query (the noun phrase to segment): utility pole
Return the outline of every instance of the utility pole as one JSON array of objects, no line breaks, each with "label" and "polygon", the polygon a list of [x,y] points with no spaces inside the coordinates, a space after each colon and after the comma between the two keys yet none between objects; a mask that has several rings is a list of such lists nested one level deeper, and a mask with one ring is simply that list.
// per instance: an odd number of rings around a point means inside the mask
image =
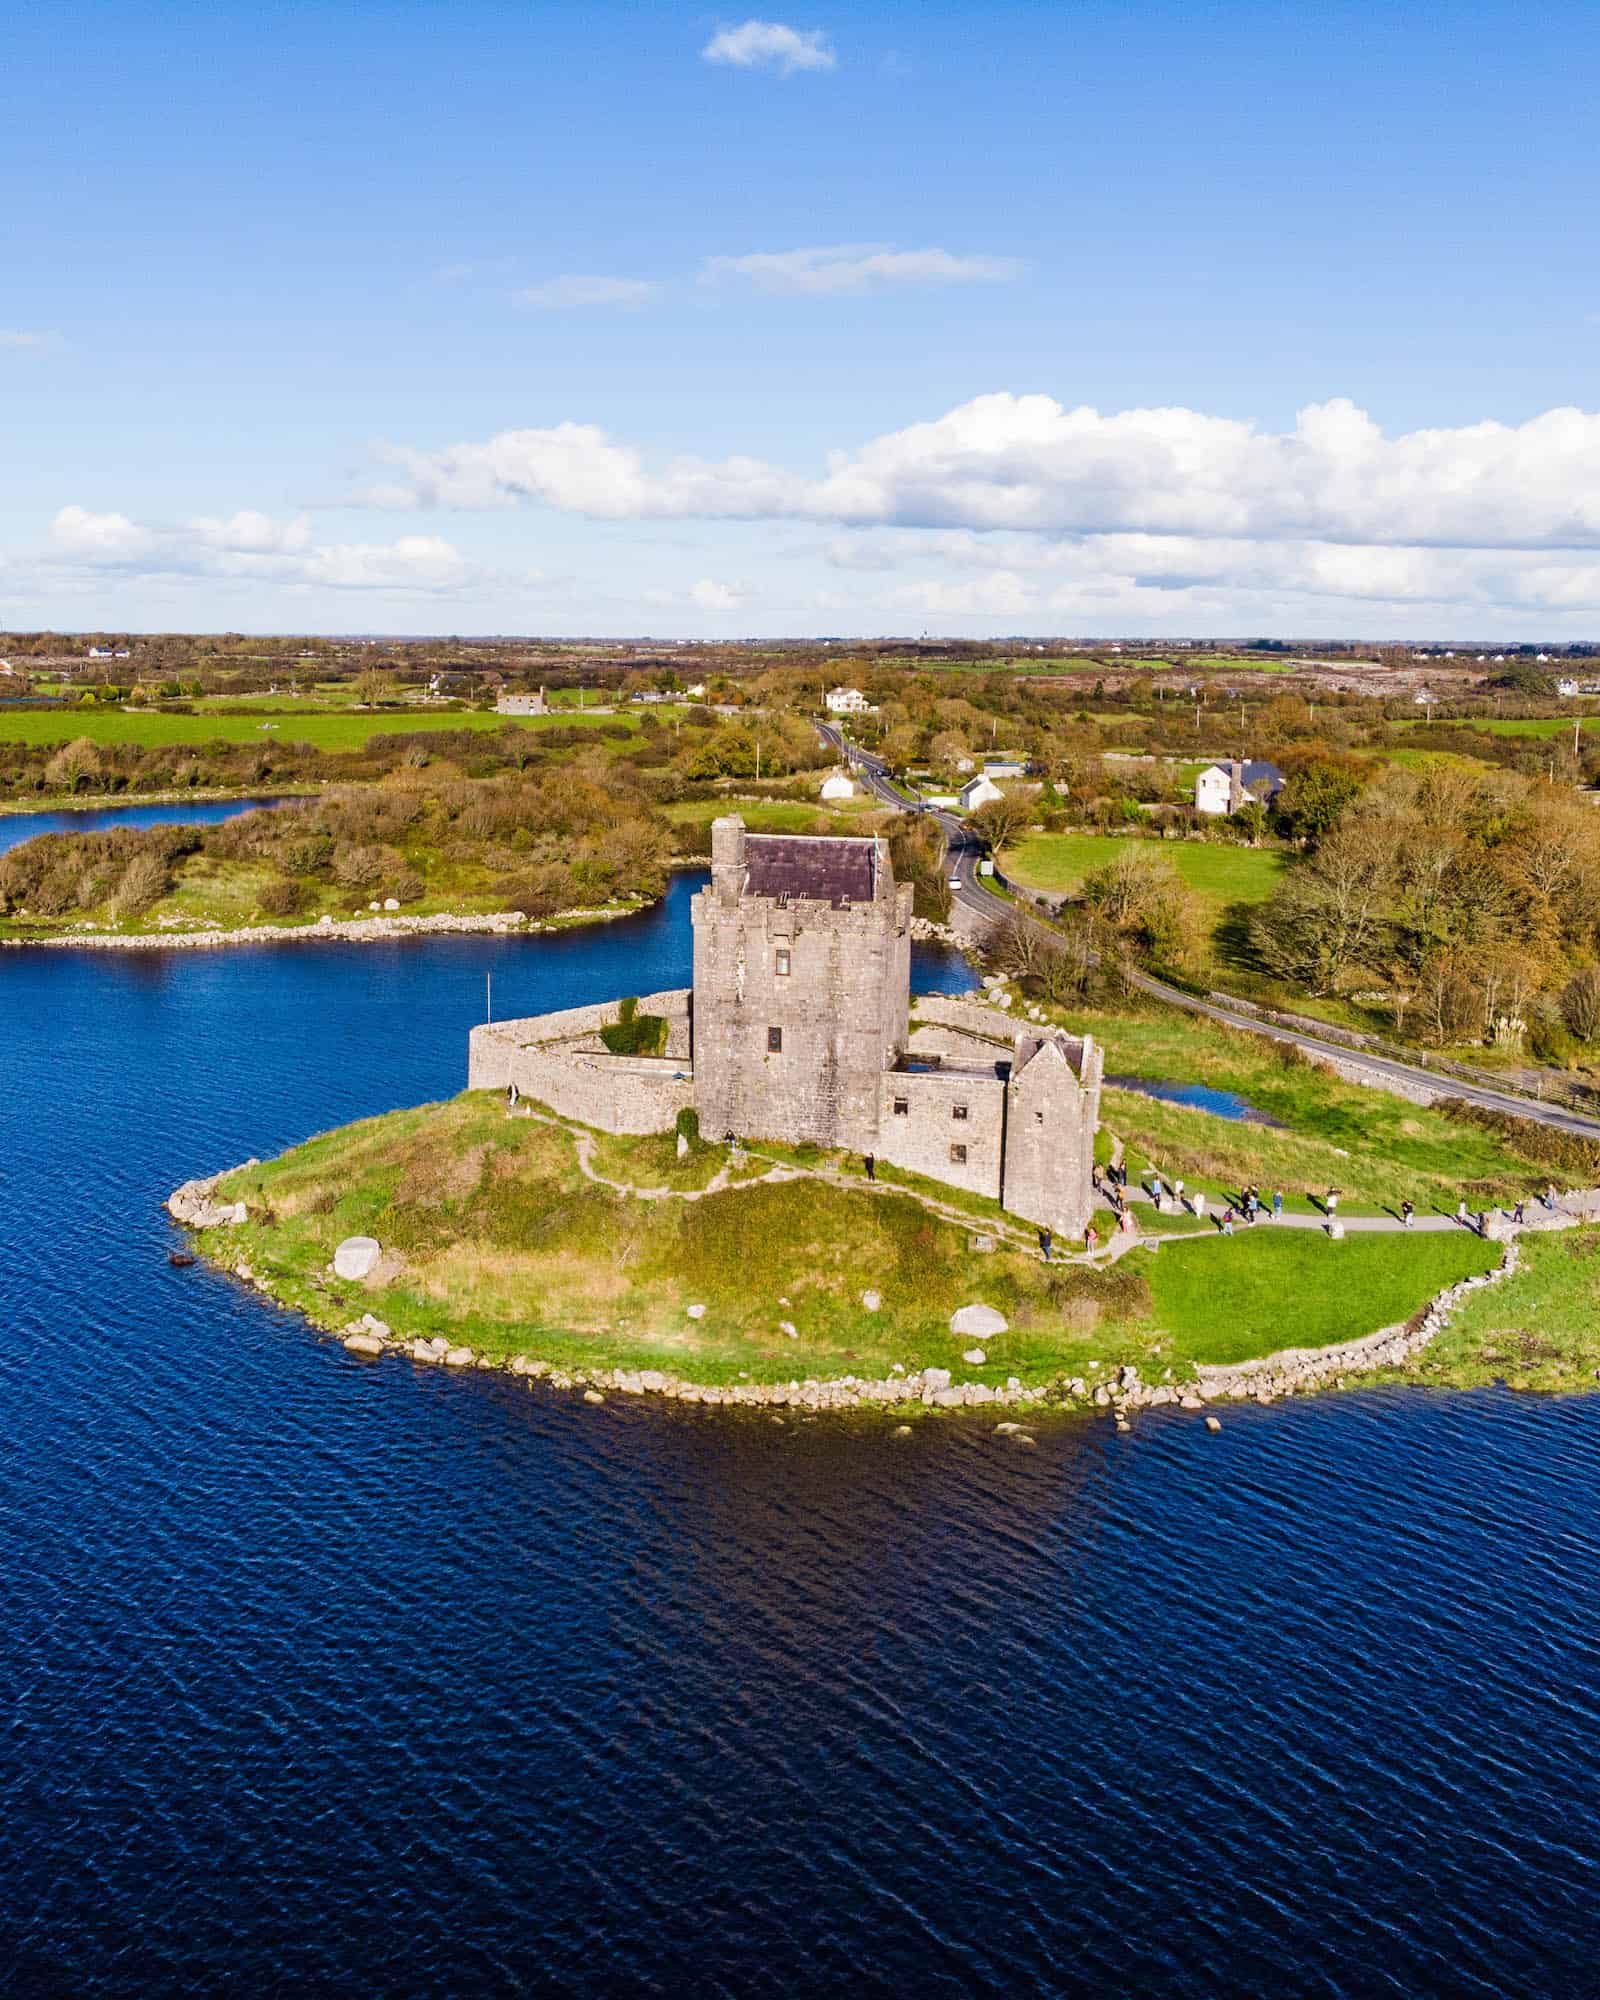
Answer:
[{"label": "utility pole", "polygon": [[486,1011],[485,1020],[486,1024],[492,1024],[492,972],[486,972]]}]

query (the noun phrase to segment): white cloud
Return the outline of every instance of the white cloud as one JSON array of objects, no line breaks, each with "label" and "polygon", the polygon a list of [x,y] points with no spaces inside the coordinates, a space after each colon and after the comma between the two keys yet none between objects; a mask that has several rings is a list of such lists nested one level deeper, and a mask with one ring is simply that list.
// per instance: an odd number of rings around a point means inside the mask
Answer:
[{"label": "white cloud", "polygon": [[45,350],[61,345],[60,336],[54,333],[29,330],[0,330],[0,350],[36,352]]},{"label": "white cloud", "polygon": [[97,513],[70,505],[56,515],[50,534],[52,560],[57,567],[110,571],[139,576],[223,579],[294,588],[315,587],[400,593],[449,593],[479,582],[485,573],[443,537],[410,534],[391,542],[314,545],[309,522],[303,516],[281,522],[258,512],[243,511],[226,520],[202,517],[175,529],[138,524],[122,513]]},{"label": "white cloud", "polygon": [[706,62],[742,68],[770,67],[787,76],[799,71],[823,71],[835,68],[837,57],[825,33],[820,30],[798,30],[782,24],[752,18],[737,26],[720,29],[700,52]]},{"label": "white cloud", "polygon": [[566,274],[518,291],[515,296],[518,303],[537,310],[561,310],[578,308],[609,307],[636,309],[649,301],[657,288],[647,281],[598,275]]},{"label": "white cloud", "polygon": [[1307,407],[1287,433],[1181,408],[1138,409],[1110,415],[1043,396],[997,393],[976,398],[935,420],[879,436],[853,452],[833,451],[819,477],[740,455],[713,462],[683,456],[652,469],[637,449],[588,424],[515,431],[426,453],[391,447],[382,454],[397,475],[367,496],[379,504],[481,508],[531,501],[598,518],[800,519],[848,525],[1021,532],[1051,536],[1121,533],[1266,542],[1294,540],[1395,547],[1600,548],[1600,414],[1557,408],[1515,426],[1491,422],[1387,436],[1360,410],[1342,400]]},{"label": "white cloud", "polygon": [[691,601],[702,610],[719,613],[734,611],[745,601],[747,593],[737,586],[707,578],[696,581],[689,593]]},{"label": "white cloud", "polygon": [[826,295],[905,285],[917,286],[1004,282],[1019,277],[1023,267],[1015,258],[985,255],[956,255],[938,247],[906,251],[880,244],[846,244],[706,259],[701,277],[712,282],[727,276],[744,277],[761,290],[790,294]]}]

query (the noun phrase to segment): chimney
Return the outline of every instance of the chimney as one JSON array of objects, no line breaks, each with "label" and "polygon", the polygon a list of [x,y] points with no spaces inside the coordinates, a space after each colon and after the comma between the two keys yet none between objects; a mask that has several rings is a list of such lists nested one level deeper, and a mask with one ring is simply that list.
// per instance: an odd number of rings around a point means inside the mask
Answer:
[{"label": "chimney", "polygon": [[720,900],[727,902],[737,901],[743,887],[746,865],[746,827],[739,815],[725,815],[713,820],[711,832],[713,887]]},{"label": "chimney", "polygon": [[1240,759],[1232,759],[1229,764],[1229,814],[1237,812],[1245,801],[1245,793],[1243,777],[1244,765]]}]

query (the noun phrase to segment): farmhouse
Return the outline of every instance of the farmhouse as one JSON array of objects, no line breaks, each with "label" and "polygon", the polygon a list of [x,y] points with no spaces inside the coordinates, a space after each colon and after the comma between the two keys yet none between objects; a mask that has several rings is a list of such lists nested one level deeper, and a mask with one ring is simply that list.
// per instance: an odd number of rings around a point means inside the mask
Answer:
[{"label": "farmhouse", "polygon": [[1198,812],[1215,815],[1231,815],[1250,800],[1268,804],[1284,788],[1284,775],[1276,765],[1260,760],[1232,760],[1226,764],[1212,764],[1198,774],[1195,781],[1195,807]]},{"label": "farmhouse", "polygon": [[823,801],[845,800],[855,796],[856,788],[854,781],[843,771],[834,771],[824,779],[820,788],[820,796]]},{"label": "farmhouse", "polygon": [[970,779],[961,787],[957,796],[961,810],[968,813],[1003,796],[1002,791],[986,771]]},{"label": "farmhouse", "polygon": [[712,824],[712,881],[693,898],[693,988],[476,1028],[470,1033],[469,1088],[517,1090],[567,1116],[619,1134],[664,1131],[692,1109],[706,1138],[742,1137],[849,1150],[999,1201],[1008,1211],[1065,1237],[1081,1237],[1093,1210],[1092,1167],[1104,1059],[1092,1038],[1018,1027],[996,1011],[961,1001],[923,1000],[914,1028],[909,1013],[912,889],[895,883],[886,840],[752,834],[732,815]]},{"label": "farmhouse", "polygon": [[858,689],[841,687],[827,691],[825,701],[828,712],[834,714],[861,714],[874,712],[864,696]]}]

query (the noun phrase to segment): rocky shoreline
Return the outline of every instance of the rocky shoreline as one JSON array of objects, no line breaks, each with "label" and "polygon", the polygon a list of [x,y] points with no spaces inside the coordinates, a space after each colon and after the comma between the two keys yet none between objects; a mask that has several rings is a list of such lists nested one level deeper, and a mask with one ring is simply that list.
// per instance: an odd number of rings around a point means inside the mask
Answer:
[{"label": "rocky shoreline", "polygon": [[[502,1360],[440,1336],[424,1339],[399,1335],[370,1311],[334,1326],[301,1315],[357,1357],[399,1356],[419,1365],[504,1373],[603,1403],[609,1393],[720,1407],[817,1413],[873,1409],[884,1415],[925,1410],[1011,1409],[1086,1414],[1106,1410],[1123,1432],[1136,1411],[1168,1407],[1201,1414],[1220,1401],[1273,1402],[1283,1397],[1345,1389],[1351,1378],[1402,1365],[1427,1346],[1465,1299],[1513,1274],[1520,1264],[1518,1243],[1511,1240],[1495,1270],[1450,1284],[1406,1323],[1317,1349],[1287,1349],[1242,1363],[1198,1366],[1193,1382],[1145,1382],[1137,1366],[1125,1363],[1097,1382],[1077,1375],[1028,1386],[1012,1375],[1003,1386],[956,1381],[948,1368],[893,1369],[887,1377],[798,1378],[776,1383],[696,1384],[659,1369],[573,1369],[520,1354]],[[186,1182],[164,1204],[177,1222],[196,1232],[219,1231],[247,1220],[246,1203],[216,1201],[217,1185],[240,1167]],[[271,1283],[243,1259],[232,1259],[220,1247],[202,1246],[207,1261],[289,1310],[301,1310],[278,1298]],[[999,1427],[1025,1445],[1031,1442],[1022,1426],[1010,1422]],[[1214,1411],[1204,1416],[1208,1429],[1221,1428]]]},{"label": "rocky shoreline", "polygon": [[475,914],[447,912],[421,916],[382,914],[346,919],[323,917],[309,925],[258,925],[229,930],[177,930],[131,933],[84,931],[0,939],[0,947],[17,949],[140,950],[189,950],[300,942],[378,942],[413,936],[446,934],[537,935],[583,924],[608,922],[636,913],[638,906],[608,907],[564,911],[549,919],[529,919],[520,911]]}]

